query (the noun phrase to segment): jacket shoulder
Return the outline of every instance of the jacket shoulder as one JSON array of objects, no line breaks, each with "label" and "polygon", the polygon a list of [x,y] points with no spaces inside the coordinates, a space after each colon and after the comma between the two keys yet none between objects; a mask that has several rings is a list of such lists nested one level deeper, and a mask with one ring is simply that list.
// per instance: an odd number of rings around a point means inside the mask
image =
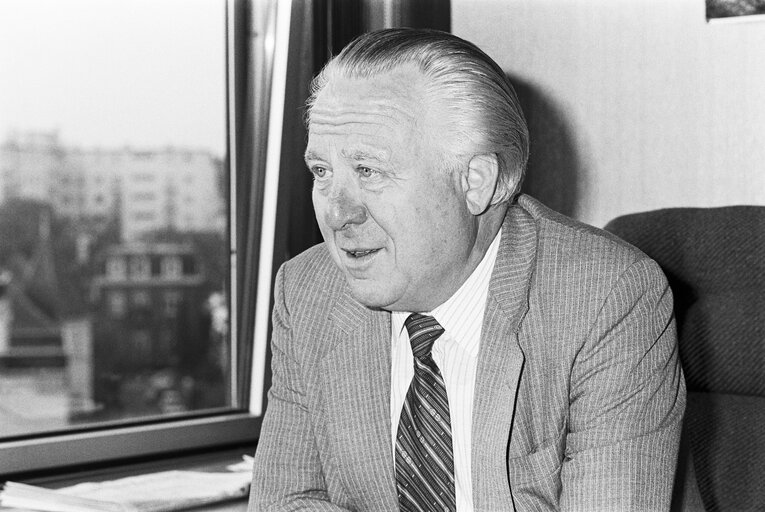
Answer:
[{"label": "jacket shoulder", "polygon": [[324,242],[310,248],[284,263],[279,270],[278,282],[286,304],[292,309],[322,309],[327,307],[328,303],[342,292],[346,281],[332,259]]},{"label": "jacket shoulder", "polygon": [[330,255],[325,243],[322,242],[307,249],[301,253],[282,264],[283,270],[291,275],[309,274],[319,272],[322,276],[328,271],[333,270],[335,266]]},{"label": "jacket shoulder", "polygon": [[529,196],[521,196],[519,203],[533,218],[537,226],[539,256],[545,264],[545,258],[563,259],[573,265],[577,264],[602,271],[609,269],[620,271],[641,260],[649,260],[649,266],[653,264],[648,256],[635,247],[609,232],[570,218],[551,209]]},{"label": "jacket shoulder", "polygon": [[[635,247],[608,232],[572,219],[551,210],[537,201],[525,196],[519,200],[520,205],[533,218],[537,233],[536,259],[534,266],[530,299],[531,310],[540,313],[542,319],[557,318],[556,327],[562,330],[557,333],[562,338],[567,331],[570,339],[577,338],[569,335],[581,329],[580,334],[584,335],[597,319],[607,301],[617,299],[629,304],[636,303],[646,294],[664,294],[671,295],[666,278],[659,265]],[[548,331],[551,325],[545,324]]]}]

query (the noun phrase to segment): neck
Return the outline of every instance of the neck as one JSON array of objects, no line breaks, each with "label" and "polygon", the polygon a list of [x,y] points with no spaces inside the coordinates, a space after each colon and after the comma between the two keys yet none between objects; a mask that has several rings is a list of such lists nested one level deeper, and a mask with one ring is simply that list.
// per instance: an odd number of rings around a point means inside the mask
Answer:
[{"label": "neck", "polygon": [[472,266],[474,269],[483,257],[502,226],[509,205],[506,201],[497,205],[493,205],[485,212],[478,217],[478,227],[476,239],[473,252],[476,257],[470,258],[475,260]]}]

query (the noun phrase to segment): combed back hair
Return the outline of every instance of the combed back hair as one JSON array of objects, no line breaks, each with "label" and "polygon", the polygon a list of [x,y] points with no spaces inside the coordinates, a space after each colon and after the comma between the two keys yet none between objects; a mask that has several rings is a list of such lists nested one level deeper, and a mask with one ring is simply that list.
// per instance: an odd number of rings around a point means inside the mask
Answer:
[{"label": "combed back hair", "polygon": [[503,71],[494,61],[475,45],[449,33],[431,30],[397,28],[374,31],[363,35],[348,44],[340,53],[327,63],[311,84],[311,93],[307,103],[306,122],[310,123],[311,110],[319,93],[333,77],[368,78],[391,72],[404,65],[414,65],[425,77],[427,98],[442,106],[448,118],[439,124],[448,132],[440,139],[443,146],[444,164],[448,169],[465,168],[468,159],[480,154],[496,154],[499,165],[499,180],[492,204],[514,199],[519,193],[529,155],[529,139],[527,126],[516,93]]}]

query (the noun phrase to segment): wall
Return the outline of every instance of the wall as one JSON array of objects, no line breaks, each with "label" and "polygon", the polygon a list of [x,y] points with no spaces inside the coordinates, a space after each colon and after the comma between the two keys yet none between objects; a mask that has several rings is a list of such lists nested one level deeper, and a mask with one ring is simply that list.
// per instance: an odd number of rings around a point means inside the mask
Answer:
[{"label": "wall", "polygon": [[671,206],[717,206],[733,204],[765,204],[765,19],[742,22],[706,22],[703,0],[452,0],[452,32],[479,45],[502,66],[517,86],[533,134],[527,189],[555,208],[600,227],[619,214]]}]

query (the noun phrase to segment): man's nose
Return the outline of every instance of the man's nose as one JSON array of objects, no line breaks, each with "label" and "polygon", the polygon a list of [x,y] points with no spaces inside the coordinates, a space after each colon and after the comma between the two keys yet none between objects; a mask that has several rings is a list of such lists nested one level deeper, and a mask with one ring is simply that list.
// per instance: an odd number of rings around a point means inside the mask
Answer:
[{"label": "man's nose", "polygon": [[363,203],[351,194],[346,188],[334,191],[330,196],[328,202],[328,208],[325,214],[325,220],[327,225],[332,229],[336,231],[348,228],[350,226],[363,224],[367,219],[367,211]]}]

